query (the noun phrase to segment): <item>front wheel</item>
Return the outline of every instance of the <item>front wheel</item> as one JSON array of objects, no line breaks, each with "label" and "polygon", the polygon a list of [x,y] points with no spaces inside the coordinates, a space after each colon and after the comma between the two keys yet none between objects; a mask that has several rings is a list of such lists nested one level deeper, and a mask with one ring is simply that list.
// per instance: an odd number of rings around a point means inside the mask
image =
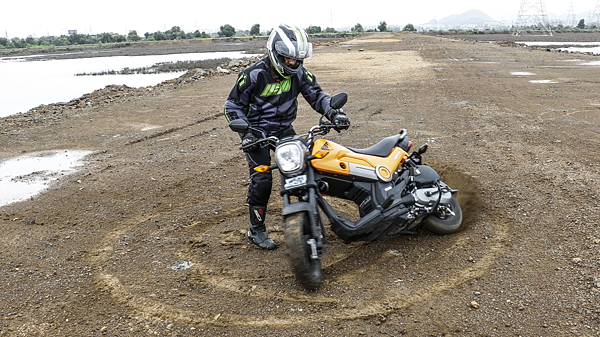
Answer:
[{"label": "front wheel", "polygon": [[298,212],[284,217],[283,222],[284,239],[286,246],[286,253],[290,262],[292,270],[297,280],[304,289],[311,290],[317,289],[322,280],[322,271],[321,260],[311,257],[316,249],[315,241],[310,235],[310,223],[306,212]]},{"label": "front wheel", "polygon": [[449,204],[442,207],[438,207],[438,210],[423,221],[424,227],[434,233],[444,235],[458,232],[462,223],[462,211],[460,205],[455,197],[452,196]]}]

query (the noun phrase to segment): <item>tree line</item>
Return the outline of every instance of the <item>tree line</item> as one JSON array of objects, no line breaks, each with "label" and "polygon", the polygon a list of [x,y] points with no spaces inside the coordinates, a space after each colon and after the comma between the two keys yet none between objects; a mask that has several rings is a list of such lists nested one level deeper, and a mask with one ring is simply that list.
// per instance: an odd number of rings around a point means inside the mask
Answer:
[{"label": "tree line", "polygon": [[74,33],[66,35],[56,36],[47,36],[36,38],[30,36],[24,39],[22,38],[0,38],[0,48],[16,48],[39,47],[64,46],[81,45],[90,45],[111,43],[134,42],[143,40],[152,41],[179,40],[183,40],[207,38],[213,37],[205,32],[198,31],[187,33],[183,31],[180,27],[175,26],[165,32],[159,31],[152,33],[147,32],[143,36],[139,36],[136,30],[130,31],[127,36],[113,33],[89,34],[82,34]]},{"label": "tree line", "polygon": [[[270,32],[261,32],[259,24],[254,24],[249,31],[237,31],[232,25],[224,24],[217,33],[211,35],[204,32],[197,31],[187,33],[178,26],[174,26],[170,29],[165,31],[147,32],[141,36],[134,29],[126,35],[112,33],[88,34],[84,34],[72,33],[67,35],[55,36],[47,36],[36,38],[30,36],[26,38],[0,38],[0,49],[6,49],[36,47],[55,47],[85,45],[92,45],[129,42],[137,42],[142,40],[149,41],[187,40],[219,37],[252,36],[268,35]],[[360,23],[351,28],[351,33],[358,33],[378,31],[388,31],[387,22],[383,21],[377,26],[377,30],[373,29],[367,29],[366,31]],[[308,34],[321,34],[340,33],[333,28],[328,27],[323,29],[319,26],[309,26],[306,30]],[[411,23],[404,28],[411,27],[407,30],[415,30]]]}]

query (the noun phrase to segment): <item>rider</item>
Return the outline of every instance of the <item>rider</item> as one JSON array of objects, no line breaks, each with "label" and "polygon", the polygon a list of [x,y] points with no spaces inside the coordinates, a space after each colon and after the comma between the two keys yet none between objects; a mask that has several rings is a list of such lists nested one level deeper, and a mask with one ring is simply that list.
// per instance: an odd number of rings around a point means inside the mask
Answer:
[{"label": "rider", "polygon": [[[340,110],[330,110],[330,96],[323,92],[314,75],[303,67],[303,60],[312,56],[312,46],[305,31],[295,26],[283,24],[272,30],[267,42],[268,56],[251,65],[241,72],[225,103],[225,116],[229,122],[240,118],[246,120],[251,127],[263,131],[266,136],[274,136],[281,138],[292,136],[296,134],[291,124],[296,117],[298,103],[297,98],[300,92],[312,108],[332,121],[341,125],[350,125],[347,116]],[[249,207],[250,227],[248,234],[249,240],[263,249],[275,249],[277,244],[266,234],[265,218],[272,187],[272,177],[271,172],[258,173],[253,171],[254,167],[261,165],[270,165],[271,160],[269,147],[254,146],[244,149],[251,177],[246,203]],[[250,130],[240,134],[242,145],[252,144],[263,136],[258,132]]]}]

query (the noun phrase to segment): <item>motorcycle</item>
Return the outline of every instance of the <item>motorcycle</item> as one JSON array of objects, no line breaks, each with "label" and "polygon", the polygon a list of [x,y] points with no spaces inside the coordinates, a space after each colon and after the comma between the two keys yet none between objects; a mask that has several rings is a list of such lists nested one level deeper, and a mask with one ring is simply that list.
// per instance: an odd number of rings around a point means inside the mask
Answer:
[{"label": "motorcycle", "polygon": [[[345,243],[364,241],[385,240],[389,235],[414,233],[422,226],[436,234],[450,234],[458,231],[462,223],[462,209],[455,196],[458,191],[451,188],[441,180],[439,174],[432,168],[422,163],[422,155],[427,151],[428,143],[409,155],[412,144],[404,128],[398,134],[387,137],[371,147],[360,149],[346,147],[319,137],[328,134],[332,129],[339,132],[349,125],[338,125],[321,118],[318,125],[314,126],[305,134],[280,139],[263,135],[258,141],[241,148],[257,145],[274,147],[275,164],[259,166],[253,169],[258,173],[278,169],[281,175],[281,191],[284,205],[282,210],[284,239],[287,255],[296,280],[307,290],[313,290],[319,287],[323,277],[321,262],[326,242],[325,229],[319,208],[330,221],[332,231]],[[339,216],[326,200],[323,195],[352,201],[356,204],[360,218],[355,222]],[[249,129],[262,132],[249,126],[245,119],[232,120],[229,126],[234,132],[245,132]],[[331,109],[340,110],[347,101],[347,93],[339,93],[331,98]]]}]

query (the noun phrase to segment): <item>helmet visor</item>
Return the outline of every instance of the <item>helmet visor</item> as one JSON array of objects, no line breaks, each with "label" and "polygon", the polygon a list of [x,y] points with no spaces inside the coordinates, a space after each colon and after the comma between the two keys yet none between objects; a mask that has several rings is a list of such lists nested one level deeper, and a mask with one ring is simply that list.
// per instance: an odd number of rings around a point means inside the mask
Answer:
[{"label": "helmet visor", "polygon": [[277,41],[275,44],[275,50],[279,55],[301,61],[302,60],[311,56],[312,54],[312,43],[308,42],[299,43],[295,41],[287,44],[283,41]]}]

